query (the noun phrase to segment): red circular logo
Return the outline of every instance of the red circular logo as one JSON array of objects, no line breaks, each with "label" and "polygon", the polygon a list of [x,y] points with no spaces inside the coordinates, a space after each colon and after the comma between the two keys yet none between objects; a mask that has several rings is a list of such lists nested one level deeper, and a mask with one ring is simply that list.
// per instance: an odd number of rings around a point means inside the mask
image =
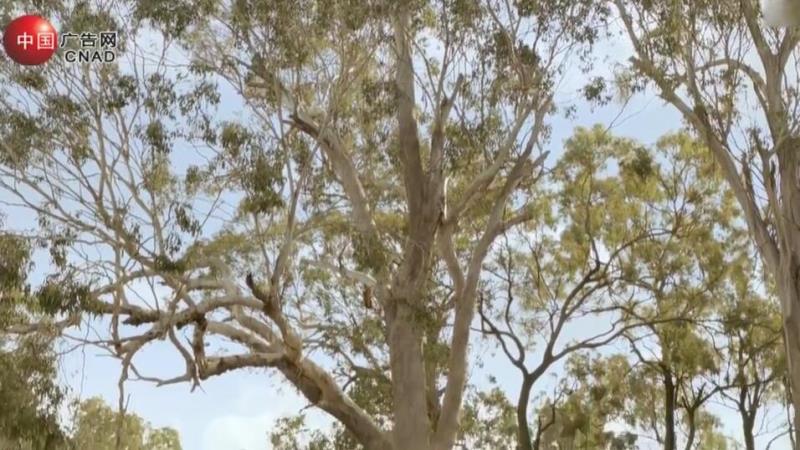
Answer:
[{"label": "red circular logo", "polygon": [[55,52],[58,44],[58,35],[51,23],[42,17],[33,15],[26,15],[18,18],[9,23],[4,32],[3,39],[3,46],[9,57],[16,62],[25,65],[40,65],[49,60]]}]

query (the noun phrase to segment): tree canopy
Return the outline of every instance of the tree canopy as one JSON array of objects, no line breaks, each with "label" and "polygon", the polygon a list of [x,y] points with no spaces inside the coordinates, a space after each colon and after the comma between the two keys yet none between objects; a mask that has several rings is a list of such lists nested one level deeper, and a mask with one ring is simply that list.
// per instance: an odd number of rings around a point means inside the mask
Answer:
[{"label": "tree canopy", "polygon": [[[0,398],[7,380],[42,372],[42,385],[10,390],[31,410],[8,419],[28,430],[41,420],[83,449],[180,449],[176,431],[154,428],[93,398],[79,405],[72,433],[60,433],[52,408],[60,399],[51,344],[59,336],[104,350],[119,361],[118,384],[123,391],[129,381],[200,388],[207,379],[249,370],[274,374],[335,421],[330,429],[313,429],[303,415],[282,418],[265,438],[274,448],[436,450],[458,448],[636,448],[648,440],[665,449],[765,448],[794,429],[786,417],[800,405],[791,388],[800,382],[793,352],[799,352],[795,236],[797,160],[794,154],[796,88],[785,87],[799,33],[762,28],[755,0],[712,2],[593,0],[496,1],[194,0],[110,1],[0,2],[2,20],[36,11],[73,33],[118,30],[120,39],[113,64],[73,63],[57,57],[41,67],[26,67],[0,59],[0,199],[10,232],[0,237],[0,336],[20,363],[7,376],[0,364]],[[687,119],[651,145],[615,133],[609,124],[579,123],[576,110],[589,104],[612,108],[635,95],[658,95]],[[613,81],[595,76],[604,46],[620,35],[631,41],[631,60],[620,59]],[[169,372],[142,363],[147,348],[166,349],[182,370]],[[552,139],[554,123],[566,116],[578,125],[563,143]],[[102,331],[91,339],[74,333],[90,325]],[[743,425],[731,436],[731,416]],[[764,64],[761,71],[749,65],[755,56]]]}]

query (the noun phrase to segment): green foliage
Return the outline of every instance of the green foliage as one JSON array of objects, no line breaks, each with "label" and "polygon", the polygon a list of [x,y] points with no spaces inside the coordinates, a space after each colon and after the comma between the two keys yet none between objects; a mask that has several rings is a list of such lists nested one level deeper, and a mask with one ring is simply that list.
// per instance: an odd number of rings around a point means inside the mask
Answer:
[{"label": "green foliage", "polygon": [[67,440],[58,422],[58,409],[64,399],[64,390],[56,382],[57,370],[52,337],[45,334],[36,334],[12,339],[3,333],[7,326],[24,324],[31,319],[33,306],[30,301],[30,289],[28,285],[28,272],[32,267],[29,241],[21,236],[0,229],[0,405],[0,444],[4,448],[19,448],[32,450],[61,448]]},{"label": "green foliage", "polygon": [[[159,316],[163,297],[173,297],[177,315],[216,297],[219,305],[202,322],[221,321],[203,332],[236,329],[224,337],[256,353],[284,347],[288,327],[309,338],[302,355],[310,360],[324,352],[328,370],[356,406],[386,430],[394,423],[389,343],[394,286],[407,287],[394,273],[423,272],[412,327],[420,336],[432,425],[448,373],[453,318],[460,313],[456,279],[436,242],[452,230],[455,264],[471,263],[494,210],[503,222],[524,211],[532,217],[499,238],[475,279],[486,313],[519,335],[518,364],[540,361],[529,417],[518,418],[513,397],[493,386],[481,391],[470,385],[458,442],[468,448],[514,448],[518,422],[527,422],[540,440],[593,448],[631,449],[638,443],[632,431],[662,431],[664,383],[676,384],[677,427],[696,427],[700,447],[723,448],[718,422],[698,399],[706,382],[729,394],[755,384],[764,388],[755,408],[784,394],[777,380],[786,366],[779,349],[780,316],[767,290],[750,282],[761,270],[746,265],[748,249],[733,195],[724,189],[708,149],[688,133],[669,134],[650,147],[612,134],[603,126],[576,129],[552,166],[532,168],[511,185],[511,197],[496,209],[529,132],[542,128],[534,147],[547,147],[549,114],[569,111],[555,89],[572,67],[587,72],[613,15],[607,3],[588,0],[515,1],[509,9],[501,2],[383,2],[348,0],[182,0],[126,2],[119,19],[88,2],[46,5],[67,29],[95,31],[98,26],[123,30],[124,44],[162,32],[163,58],[152,64],[66,65],[56,59],[41,69],[25,70],[0,62],[0,93],[11,100],[0,102],[0,167],[4,191],[40,215],[36,237],[43,241],[59,274],[28,288],[29,242],[15,236],[0,235],[0,300],[4,301],[0,325],[26,323],[33,315],[96,314],[112,296],[90,292],[137,292],[131,310]],[[396,44],[391,16],[401,6],[410,10],[415,88],[413,111],[423,173],[433,172],[435,141],[441,137],[448,195],[435,212],[454,207],[489,169],[496,172],[465,205],[457,224],[428,220],[430,246],[410,234],[409,193],[436,188],[406,175],[414,162],[398,142]],[[681,53],[692,30],[687,12],[719,27],[731,23],[732,3],[704,1],[703,12],[685,2],[644,1],[633,10],[651,14],[654,30],[642,43],[657,56],[656,72],[663,72],[671,55]],[[302,416],[282,420],[269,438],[275,448],[351,449],[358,440],[339,423],[329,430],[308,430]],[[95,398],[80,405],[75,441],[80,448],[113,449],[119,417]],[[612,320],[619,327],[638,324],[612,342],[631,349],[630,355],[576,353],[605,343],[564,348],[563,327]],[[154,430],[131,414],[121,421],[126,449],[179,449],[174,430]],[[285,317],[275,320],[242,298],[244,273],[266,279]],[[602,104],[610,101],[610,80],[591,74],[581,88],[584,99]],[[553,365],[566,361],[566,379],[551,398],[539,398],[540,380]],[[616,74],[615,82],[623,98],[644,88],[640,68]],[[352,226],[354,208],[368,211],[375,234]],[[401,270],[405,249],[420,250],[423,266]],[[238,115],[221,120],[223,91]],[[192,341],[192,356],[200,369],[206,346]],[[721,73],[719,81],[731,93],[737,84],[732,73]],[[631,432],[607,433],[610,422],[623,420]],[[436,118],[450,96],[456,101],[449,116]],[[738,114],[728,102],[718,105],[725,119]],[[173,52],[189,58],[188,67],[170,63]],[[139,287],[148,284],[170,292],[149,295]],[[20,427],[30,430],[38,416],[31,414]],[[515,114],[526,120],[515,137]],[[209,345],[208,352],[229,350],[227,345]]]},{"label": "green foliage", "polygon": [[12,342],[0,339],[0,400],[3,406],[0,410],[0,442],[6,442],[4,448],[14,448],[18,446],[34,450],[43,449],[62,448],[68,440],[59,425],[58,416],[58,409],[63,399],[63,392],[56,382],[56,374],[55,356],[49,339],[37,336],[31,336]]},{"label": "green foliage", "polygon": [[26,293],[27,288],[26,284],[27,278],[27,273],[31,266],[29,243],[23,238],[14,234],[4,233],[0,233],[0,303],[5,303],[14,301]]},{"label": "green foliage", "polygon": [[[356,448],[356,444],[342,432],[342,429],[333,440],[318,431],[309,432],[305,427],[305,417],[301,415],[293,417],[286,417],[278,419],[275,430],[269,434],[271,446],[275,450],[343,450],[347,448]],[[304,442],[300,437],[310,434],[308,441]]]},{"label": "green foliage", "polygon": [[627,359],[621,355],[590,359],[586,354],[575,354],[567,361],[566,374],[559,388],[560,394],[540,407],[534,421],[537,427],[541,427],[540,448],[547,448],[553,444],[570,447],[572,444],[578,448],[607,448],[634,449],[638,436],[623,433],[617,434],[605,431],[605,427],[613,420],[621,417],[632,395],[629,389],[631,368]]},{"label": "green foliage", "polygon": [[87,285],[81,284],[73,280],[53,280],[47,282],[38,288],[34,295],[38,301],[38,305],[45,314],[54,315],[58,313],[70,313],[90,309],[91,300],[90,289]]},{"label": "green foliage", "polygon": [[20,112],[15,112],[0,116],[0,138],[5,144],[0,149],[0,162],[10,167],[23,169],[33,156],[33,150],[41,150],[46,148],[46,132],[33,116]]},{"label": "green foliage", "polygon": [[279,192],[282,181],[280,169],[280,165],[268,159],[267,155],[259,154],[253,157],[249,168],[243,175],[242,180],[243,188],[247,191],[248,195],[240,206],[241,210],[246,213],[257,214],[268,213],[285,205]]},{"label": "green foliage", "polygon": [[514,448],[514,443],[517,423],[514,408],[501,389],[494,387],[484,392],[478,391],[468,398],[465,404],[459,439],[466,448]]},{"label": "green foliage", "polygon": [[127,450],[181,450],[180,440],[176,430],[169,428],[153,428],[142,419],[134,414],[125,414],[121,426],[121,447],[116,447],[117,437],[117,432],[120,428],[119,414],[108,406],[100,398],[92,398],[79,403],[74,435],[72,439],[74,447],[82,449],[113,450],[120,448]]},{"label": "green foliage", "polygon": [[[59,408],[65,400],[65,391],[56,381],[57,373],[56,356],[53,351],[51,338],[34,335],[0,343],[0,400],[4,406],[0,411],[0,442],[4,448],[26,450],[60,450],[83,449],[112,450],[116,449],[117,414],[99,399],[92,399],[79,403],[76,421],[73,425],[75,432],[68,436],[59,420]],[[168,428],[153,429],[137,416],[129,414],[124,418],[122,441],[124,450],[181,450],[179,436],[175,430]]]}]

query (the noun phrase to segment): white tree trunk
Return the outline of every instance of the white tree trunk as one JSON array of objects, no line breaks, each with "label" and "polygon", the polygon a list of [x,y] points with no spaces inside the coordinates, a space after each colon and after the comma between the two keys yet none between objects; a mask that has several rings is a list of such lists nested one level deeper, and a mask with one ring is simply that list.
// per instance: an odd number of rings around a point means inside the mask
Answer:
[{"label": "white tree trunk", "polygon": [[420,335],[415,326],[414,310],[402,301],[397,304],[396,312],[389,329],[390,361],[392,378],[395,425],[393,431],[394,450],[428,450],[430,446],[430,424],[427,410],[426,381]]},{"label": "white tree trunk", "polygon": [[787,361],[794,413],[795,442],[800,442],[797,438],[800,431],[800,176],[800,156],[797,152],[796,140],[788,139],[779,144],[776,150],[780,167],[780,205],[776,208],[779,212],[774,219],[778,233],[779,263],[773,271],[782,308]]}]

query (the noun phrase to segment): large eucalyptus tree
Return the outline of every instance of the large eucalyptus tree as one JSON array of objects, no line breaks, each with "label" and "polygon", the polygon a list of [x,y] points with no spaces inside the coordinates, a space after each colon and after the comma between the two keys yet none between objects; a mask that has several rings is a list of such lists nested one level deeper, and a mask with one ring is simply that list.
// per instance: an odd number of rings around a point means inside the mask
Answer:
[{"label": "large eucalyptus tree", "polygon": [[[556,87],[566,68],[584,62],[608,9],[594,1],[557,0],[530,2],[284,0],[276,1],[149,0],[138,2],[36,2],[5,9],[6,19],[24,7],[41,12],[74,33],[119,29],[122,40],[116,64],[74,66],[59,59],[35,70],[0,61],[0,188],[7,207],[37,216],[32,233],[49,243],[56,271],[38,290],[43,305],[66,331],[90,316],[100,316],[109,332],[90,343],[106,347],[121,361],[120,387],[130,378],[163,384],[193,382],[245,368],[270,368],[299,390],[310,403],[331,415],[365,448],[406,450],[451,449],[456,441],[469,367],[469,344],[483,264],[498,236],[538,215],[535,187],[546,160],[547,119],[557,108]],[[140,350],[165,340],[185,364],[184,374],[145,373],[137,363]],[[353,388],[367,378],[386,390],[389,409],[379,408]]]}]

